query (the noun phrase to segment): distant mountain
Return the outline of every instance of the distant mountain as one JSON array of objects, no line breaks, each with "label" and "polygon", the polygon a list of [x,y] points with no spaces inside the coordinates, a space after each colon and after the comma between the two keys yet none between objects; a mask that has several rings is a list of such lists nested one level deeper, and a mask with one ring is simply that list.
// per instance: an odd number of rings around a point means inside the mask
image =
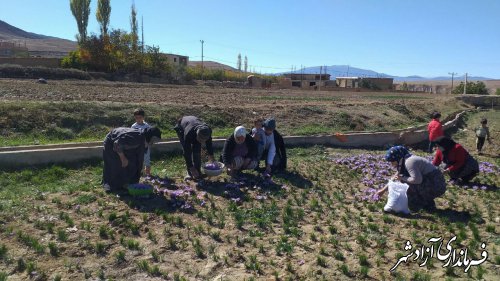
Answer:
[{"label": "distant mountain", "polygon": [[[375,72],[377,71],[363,69],[345,65],[332,65],[330,66],[326,66],[326,73],[330,74],[332,80],[338,77],[371,77],[392,78],[396,81],[402,82],[404,81],[408,82],[423,81],[451,80],[451,76],[430,77],[424,77],[415,75],[409,76],[397,76],[383,73]],[[320,66],[316,66],[314,67],[308,67],[301,70],[295,70],[294,73],[298,73],[311,74],[320,74]],[[467,79],[476,81],[479,80],[492,80],[492,78],[469,76]],[[459,80],[463,80],[464,76],[455,76],[455,79]],[[291,72],[284,72],[282,73],[277,73],[277,75],[289,73]],[[323,69],[323,73],[325,73],[325,69]]]},{"label": "distant mountain", "polygon": [[0,20],[0,41],[4,41],[16,43],[27,47],[31,55],[50,56],[63,56],[72,51],[77,49],[77,43],[73,41],[45,35],[37,34],[25,31]]},{"label": "distant mountain", "polygon": [[[203,61],[203,64],[204,68],[210,69],[214,69],[226,70],[235,71],[237,72],[238,70],[230,66],[220,63],[213,61]],[[188,64],[188,66],[201,66],[201,61],[189,61]]]}]

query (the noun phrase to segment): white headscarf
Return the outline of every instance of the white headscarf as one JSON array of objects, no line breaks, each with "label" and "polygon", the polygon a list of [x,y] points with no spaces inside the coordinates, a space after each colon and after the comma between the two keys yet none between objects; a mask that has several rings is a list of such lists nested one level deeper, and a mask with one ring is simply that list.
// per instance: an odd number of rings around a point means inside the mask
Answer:
[{"label": "white headscarf", "polygon": [[247,132],[245,128],[246,127],[240,126],[239,126],[235,128],[234,132],[234,136],[236,140],[236,141],[239,145],[240,142],[238,142],[237,138],[242,136],[245,137],[246,137]]}]

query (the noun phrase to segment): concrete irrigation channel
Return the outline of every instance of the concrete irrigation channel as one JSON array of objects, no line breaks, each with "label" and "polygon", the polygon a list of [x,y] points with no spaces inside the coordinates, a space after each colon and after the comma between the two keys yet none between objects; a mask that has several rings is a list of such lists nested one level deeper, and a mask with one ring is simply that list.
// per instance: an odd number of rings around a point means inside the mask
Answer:
[{"label": "concrete irrigation channel", "polygon": [[[54,145],[32,146],[4,147],[0,148],[0,167],[18,168],[32,166],[75,163],[102,158],[103,142],[90,142],[86,143],[58,144]],[[414,145],[428,140],[428,133],[425,125],[417,127],[411,127],[390,132],[356,132],[322,136],[285,136],[284,140],[287,147],[302,146],[322,145],[334,147],[357,148],[367,147],[380,148],[395,144]],[[153,145],[153,153],[181,152],[182,148],[178,140],[170,139]],[[454,128],[466,112],[464,111],[455,116],[453,120],[447,122],[442,126],[446,130]],[[214,148],[222,148],[225,140],[223,139],[213,139]]]}]

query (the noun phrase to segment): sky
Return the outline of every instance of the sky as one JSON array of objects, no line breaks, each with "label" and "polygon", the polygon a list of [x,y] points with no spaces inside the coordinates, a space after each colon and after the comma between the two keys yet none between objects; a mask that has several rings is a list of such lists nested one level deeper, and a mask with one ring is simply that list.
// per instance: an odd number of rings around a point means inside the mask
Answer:
[{"label": "sky", "polygon": [[[229,0],[134,0],[139,19],[143,16],[145,44],[159,46],[162,52],[188,55],[190,60],[201,60],[201,40],[204,40],[204,59],[220,62],[235,67],[238,55],[247,56],[250,70],[263,73],[285,72],[295,68],[325,65],[346,65],[398,76],[420,75],[426,77],[447,76],[454,71],[459,77],[467,72],[471,76],[479,76],[500,79],[500,1],[496,0],[266,0],[242,1]],[[77,26],[69,7],[69,0],[0,0],[0,19],[26,31],[73,40],[77,31]],[[130,10],[133,0],[112,0],[110,28],[130,30]],[[98,0],[92,0],[88,33],[100,33],[95,14]]]}]

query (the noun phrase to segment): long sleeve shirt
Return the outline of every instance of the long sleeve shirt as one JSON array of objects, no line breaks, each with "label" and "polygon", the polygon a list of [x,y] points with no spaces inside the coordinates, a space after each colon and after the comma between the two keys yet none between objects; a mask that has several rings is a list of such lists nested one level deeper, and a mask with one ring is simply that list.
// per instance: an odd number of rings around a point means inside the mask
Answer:
[{"label": "long sleeve shirt", "polygon": [[274,136],[274,133],[270,135],[265,134],[265,143],[264,150],[267,150],[268,152],[266,162],[267,164],[272,165],[276,154],[276,148]]},{"label": "long sleeve shirt", "polygon": [[[147,168],[151,166],[150,155],[151,148],[150,150],[149,148],[145,150],[144,159],[144,164]],[[143,130],[147,128],[151,128],[151,126],[146,122],[141,123],[143,124],[139,124],[136,122],[130,127],[136,129]]]},{"label": "long sleeve shirt", "polygon": [[122,153],[126,150],[130,150],[140,148],[143,152],[145,148],[145,138],[141,131],[137,129],[123,127],[119,127],[112,130],[108,135],[105,142],[110,142],[113,146],[113,150],[118,153]]},{"label": "long sleeve shirt", "polygon": [[457,143],[453,148],[448,151],[446,159],[445,158],[442,151],[438,148],[432,163],[433,165],[438,166],[443,162],[448,165],[447,169],[451,171],[455,171],[461,169],[465,163],[469,154],[461,145]]},{"label": "long sleeve shirt", "polygon": [[[226,138],[221,156],[222,162],[226,165],[230,165],[233,161],[234,157],[233,153],[237,144],[233,133],[227,140]],[[257,147],[255,142],[252,137],[248,134],[247,134],[245,138],[244,145],[245,143],[247,150],[247,154],[242,158],[249,158],[253,160],[257,159]]]},{"label": "long sleeve shirt", "polygon": [[433,119],[428,125],[429,139],[430,141],[434,141],[438,138],[444,136],[442,125],[439,120]]},{"label": "long sleeve shirt", "polygon": [[[201,143],[198,142],[196,133],[197,129],[201,126],[206,126],[206,124],[194,116],[186,116],[181,119],[180,125],[183,131],[183,149],[185,162],[187,167],[190,168],[194,166],[193,159],[193,153],[197,154],[201,152]],[[210,137],[205,143],[208,155],[214,156],[212,141],[212,137]]]},{"label": "long sleeve shirt", "polygon": [[407,177],[402,177],[401,181],[411,184],[421,184],[423,180],[423,176],[427,174],[436,170],[437,169],[431,162],[424,158],[419,156],[412,155],[405,160],[405,165],[407,172],[408,170],[409,176]]}]

